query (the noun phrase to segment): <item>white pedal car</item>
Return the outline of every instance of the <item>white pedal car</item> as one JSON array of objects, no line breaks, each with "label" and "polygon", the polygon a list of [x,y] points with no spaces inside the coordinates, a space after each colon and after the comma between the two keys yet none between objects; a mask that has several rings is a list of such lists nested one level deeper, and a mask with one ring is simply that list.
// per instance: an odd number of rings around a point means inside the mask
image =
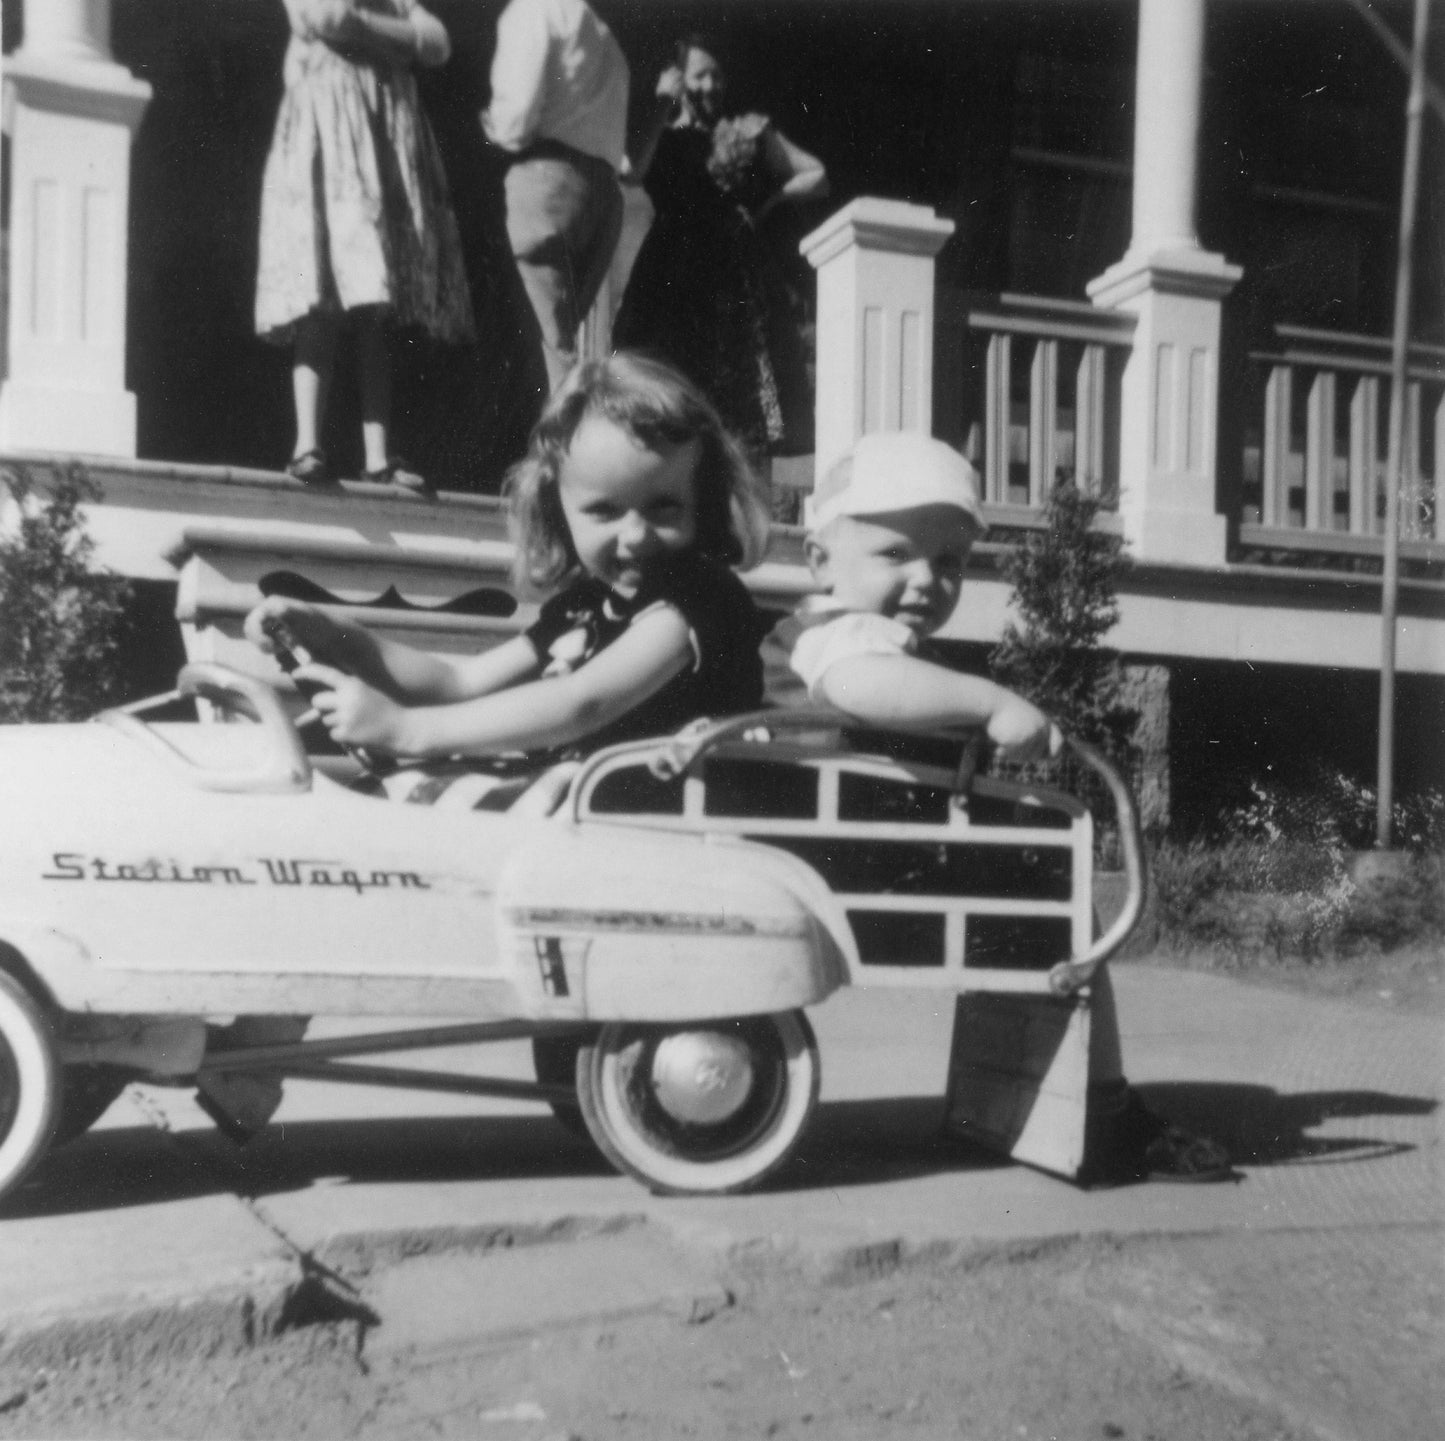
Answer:
[{"label": "white pedal car", "polygon": [[[1031,1006],[1055,1039],[1000,1091],[995,1060],[977,1065],[973,1100],[953,1098],[978,1136],[1028,1158],[1029,1130],[1073,1128],[1054,1169],[1078,1168],[1084,1098],[1078,1039],[1093,968],[1128,936],[1143,900],[1135,813],[1119,777],[1083,747],[1078,751],[1105,775],[1120,815],[1131,894],[1108,934],[1093,940],[1091,816],[1068,795],[847,750],[834,715],[772,712],[601,752],[581,765],[546,772],[505,812],[392,804],[358,792],[312,761],[272,688],[219,665],[183,670],[178,690],[251,725],[144,720],[145,704],[79,724],[0,728],[0,1196],[15,1185],[48,1149],[83,1132],[131,1080],[184,1085],[226,1071],[527,1096],[580,1123],[614,1165],[661,1192],[719,1194],[753,1187],[791,1155],[817,1101],[820,1060],[805,1011],[842,986],[922,986]],[[530,1036],[540,1077],[535,1084],[358,1064],[345,1058]],[[235,1017],[417,1017],[365,1035],[216,1049],[217,1026]],[[1069,1064],[1057,1061],[1064,1034],[1074,1035]]]}]

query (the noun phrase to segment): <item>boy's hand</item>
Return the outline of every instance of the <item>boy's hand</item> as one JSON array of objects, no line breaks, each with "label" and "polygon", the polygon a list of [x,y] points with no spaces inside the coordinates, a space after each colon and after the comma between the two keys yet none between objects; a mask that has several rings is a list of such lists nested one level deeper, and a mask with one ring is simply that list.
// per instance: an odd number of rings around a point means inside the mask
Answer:
[{"label": "boy's hand", "polygon": [[1006,759],[1021,762],[1059,755],[1063,744],[1062,734],[1046,715],[1021,697],[1011,695],[994,710],[985,728],[989,739]]},{"label": "boy's hand", "polygon": [[375,749],[397,754],[403,752],[402,734],[406,711],[380,692],[354,677],[327,665],[312,663],[297,667],[294,679],[320,687],[312,697],[312,706],[334,740],[347,747]]}]

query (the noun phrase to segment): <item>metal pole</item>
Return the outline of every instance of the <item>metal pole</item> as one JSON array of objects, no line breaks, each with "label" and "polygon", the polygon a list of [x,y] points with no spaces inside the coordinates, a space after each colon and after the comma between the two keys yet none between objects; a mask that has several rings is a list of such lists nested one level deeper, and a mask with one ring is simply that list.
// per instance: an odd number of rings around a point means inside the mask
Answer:
[{"label": "metal pole", "polygon": [[1378,733],[1377,848],[1388,849],[1392,843],[1396,637],[1398,590],[1399,507],[1404,451],[1404,424],[1413,254],[1422,124],[1425,105],[1424,68],[1429,0],[1415,0],[1400,214],[1393,340],[1388,447],[1385,486],[1382,592],[1382,642]]}]

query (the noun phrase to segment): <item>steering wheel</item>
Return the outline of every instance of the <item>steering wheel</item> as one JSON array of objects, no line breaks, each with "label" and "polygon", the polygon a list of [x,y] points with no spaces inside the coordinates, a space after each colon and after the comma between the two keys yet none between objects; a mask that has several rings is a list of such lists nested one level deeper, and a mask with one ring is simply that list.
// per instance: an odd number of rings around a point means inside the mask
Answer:
[{"label": "steering wheel", "polygon": [[[267,617],[262,627],[272,644],[274,656],[282,671],[293,678],[293,685],[308,703],[325,687],[318,682],[295,678],[294,673],[300,666],[311,663],[315,659],[297,640],[292,630],[282,617]],[[368,775],[379,776],[389,773],[397,765],[393,757],[376,754],[362,747],[336,742]],[[346,667],[327,659],[326,664],[345,674],[352,674]]]}]

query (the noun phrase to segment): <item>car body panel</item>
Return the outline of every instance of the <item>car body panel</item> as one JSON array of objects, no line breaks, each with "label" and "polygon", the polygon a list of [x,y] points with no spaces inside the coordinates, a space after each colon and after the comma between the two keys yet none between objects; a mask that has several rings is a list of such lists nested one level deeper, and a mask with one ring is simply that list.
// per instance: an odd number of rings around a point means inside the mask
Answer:
[{"label": "car body panel", "polygon": [[[845,978],[826,927],[813,917],[817,883],[796,859],[744,841],[685,840],[623,827],[577,827],[560,818],[513,819],[508,813],[387,804],[314,774],[305,791],[251,793],[212,789],[120,728],[89,724],[0,730],[0,813],[27,818],[0,834],[0,937],[24,955],[59,1005],[71,1010],[176,1013],[251,1011],[434,1015],[459,1009],[473,1018],[657,1019],[763,1011],[816,1003]],[[197,726],[205,740],[173,727],[173,739],[221,772],[243,773],[253,758],[255,726]]]}]

